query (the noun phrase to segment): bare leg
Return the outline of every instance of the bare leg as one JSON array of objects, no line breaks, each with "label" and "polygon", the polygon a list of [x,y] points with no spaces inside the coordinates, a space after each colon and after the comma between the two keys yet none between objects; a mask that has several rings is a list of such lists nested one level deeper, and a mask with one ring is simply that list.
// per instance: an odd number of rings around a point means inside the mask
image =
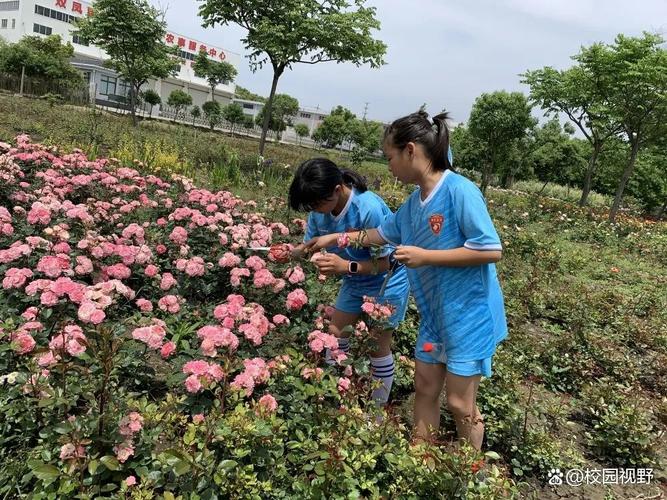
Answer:
[{"label": "bare leg", "polygon": [[446,373],[444,364],[431,364],[416,360],[415,383],[414,434],[416,439],[431,441],[435,436],[439,427],[440,415],[440,411],[439,398],[444,385]]},{"label": "bare leg", "polygon": [[477,450],[481,449],[484,433],[484,426],[481,414],[476,404],[476,398],[481,376],[482,375],[470,376],[459,376],[447,371],[446,375],[447,401],[448,408],[452,413],[456,424],[458,436],[460,440],[466,440]]}]

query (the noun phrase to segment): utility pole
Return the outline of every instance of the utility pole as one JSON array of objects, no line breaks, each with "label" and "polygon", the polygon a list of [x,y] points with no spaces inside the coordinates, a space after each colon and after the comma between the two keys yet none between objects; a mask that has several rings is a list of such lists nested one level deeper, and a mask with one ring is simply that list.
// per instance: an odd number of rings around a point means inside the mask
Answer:
[{"label": "utility pole", "polygon": [[363,120],[365,121],[366,119],[368,106],[369,102],[365,102],[365,105],[363,115]]}]

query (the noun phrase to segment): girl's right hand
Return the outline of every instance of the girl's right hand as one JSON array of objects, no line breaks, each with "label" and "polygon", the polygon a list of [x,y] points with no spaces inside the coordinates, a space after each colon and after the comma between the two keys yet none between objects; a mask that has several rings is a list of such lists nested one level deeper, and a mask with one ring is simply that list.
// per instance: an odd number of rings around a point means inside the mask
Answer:
[{"label": "girl's right hand", "polygon": [[314,253],[322,249],[324,249],[337,246],[337,242],[339,234],[337,233],[330,234],[317,237],[312,239],[305,243],[305,250],[309,252]]}]

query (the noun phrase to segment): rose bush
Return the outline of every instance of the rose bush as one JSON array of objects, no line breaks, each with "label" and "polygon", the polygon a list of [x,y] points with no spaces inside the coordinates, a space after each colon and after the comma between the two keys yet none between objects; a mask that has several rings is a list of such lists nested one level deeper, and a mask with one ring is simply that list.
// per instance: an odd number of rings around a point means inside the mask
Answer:
[{"label": "rose bush", "polygon": [[[89,160],[80,150],[65,154],[19,135],[14,146],[0,142],[0,274],[2,278],[0,345],[0,405],[2,409],[0,493],[10,497],[30,492],[32,498],[93,498],[135,495],[139,498],[290,497],[423,497],[465,495],[492,498],[513,493],[515,487],[493,466],[478,476],[479,455],[468,450],[452,455],[435,446],[410,445],[407,425],[389,413],[379,424],[369,399],[371,379],[360,355],[354,360],[337,351],[337,340],[326,333],[330,309],[321,303],[323,289],[312,263],[286,263],[289,241],[302,238],[303,220],[284,223],[266,219],[254,201],[245,201],[226,191],[211,192],[176,174],[167,180],[123,166],[115,159]],[[372,347],[368,328],[391,313],[385,306],[368,302],[366,319],[353,329],[362,349]],[[324,348],[332,348],[340,366],[330,368],[322,361]],[[266,259],[249,248],[273,246]]]}]

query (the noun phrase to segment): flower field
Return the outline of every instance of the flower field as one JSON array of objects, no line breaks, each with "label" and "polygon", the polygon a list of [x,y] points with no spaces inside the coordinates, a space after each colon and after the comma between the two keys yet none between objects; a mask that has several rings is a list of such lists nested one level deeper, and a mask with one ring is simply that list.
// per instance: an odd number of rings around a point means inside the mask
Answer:
[{"label": "flower field", "polygon": [[[285,261],[285,246],[302,240],[304,220],[285,209],[284,200],[268,198],[260,191],[255,200],[242,199],[229,191],[210,191],[175,173],[161,177],[147,164],[108,159],[34,143],[24,134],[0,146],[0,407],[0,496],[10,498],[494,498],[535,495],[551,499],[547,473],[554,468],[652,467],[654,484],[610,488],[615,499],[651,495],[664,483],[664,435],[667,424],[667,272],[667,229],[664,224],[622,214],[616,224],[609,224],[603,209],[578,209],[564,201],[493,189],[487,200],[505,247],[499,273],[506,297],[510,335],[494,358],[494,377],[482,381],[479,396],[486,427],[485,455],[450,446],[454,422],[443,412],[441,441],[433,445],[411,444],[412,352],[418,319],[413,307],[393,338],[397,369],[391,404],[385,413],[370,404],[371,381],[366,355],[373,342],[367,332],[389,312],[380,305],[367,302],[363,319],[354,327],[351,357],[337,352],[338,366],[330,367],[323,360],[324,348],[336,348],[336,340],[325,332],[336,280],[321,280],[313,263]],[[406,193],[391,183],[378,181],[379,192],[395,207]],[[560,497],[598,494],[599,489],[558,489]]]},{"label": "flower field", "polygon": [[[482,481],[472,481],[481,458],[470,451],[452,455],[436,447],[410,446],[407,424],[396,416],[377,419],[378,411],[366,403],[371,389],[367,366],[338,352],[339,367],[326,367],[322,350],[337,347],[336,339],[326,333],[328,308],[313,264],[284,262],[279,250],[267,254],[250,248],[300,241],[305,221],[274,222],[258,211],[256,202],[241,200],[228,191],[210,192],[177,175],[167,180],[103,159],[90,160],[79,150],[66,155],[19,135],[15,145],[0,142],[0,274],[2,278],[0,353],[3,464],[0,491],[9,498],[29,493],[32,498],[94,497],[173,498],[246,498],[422,496],[469,491],[484,496],[511,493],[513,485],[492,465]],[[359,353],[369,344],[368,328],[387,313],[386,308],[368,303],[368,316],[355,327]]]}]

